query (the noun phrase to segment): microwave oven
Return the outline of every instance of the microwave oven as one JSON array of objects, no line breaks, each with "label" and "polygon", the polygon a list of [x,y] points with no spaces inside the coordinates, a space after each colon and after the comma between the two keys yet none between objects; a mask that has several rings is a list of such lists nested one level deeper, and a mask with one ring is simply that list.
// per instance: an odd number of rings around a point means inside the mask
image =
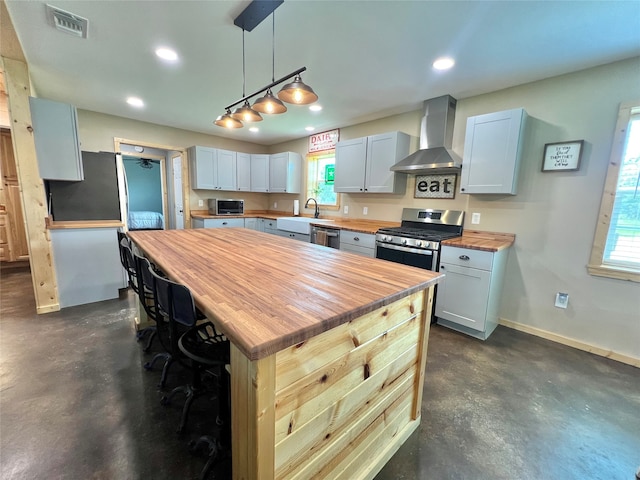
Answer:
[{"label": "microwave oven", "polygon": [[244,200],[240,199],[217,199],[208,199],[208,210],[209,214],[214,215],[244,215]]}]

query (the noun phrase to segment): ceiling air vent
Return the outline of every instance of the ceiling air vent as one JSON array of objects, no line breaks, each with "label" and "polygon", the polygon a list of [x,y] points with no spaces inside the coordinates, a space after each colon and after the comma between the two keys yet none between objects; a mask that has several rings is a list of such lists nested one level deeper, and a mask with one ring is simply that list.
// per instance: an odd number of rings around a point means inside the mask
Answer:
[{"label": "ceiling air vent", "polygon": [[47,12],[47,16],[52,23],[53,26],[58,30],[77,37],[87,38],[88,20],[79,16],[50,5],[46,5]]}]

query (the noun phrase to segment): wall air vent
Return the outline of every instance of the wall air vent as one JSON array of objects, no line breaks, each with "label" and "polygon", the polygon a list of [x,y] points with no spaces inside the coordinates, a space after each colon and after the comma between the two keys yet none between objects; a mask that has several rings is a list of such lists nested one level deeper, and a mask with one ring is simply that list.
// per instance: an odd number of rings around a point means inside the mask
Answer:
[{"label": "wall air vent", "polygon": [[50,5],[46,5],[47,17],[56,29],[65,33],[78,37],[87,38],[88,20],[79,16]]}]

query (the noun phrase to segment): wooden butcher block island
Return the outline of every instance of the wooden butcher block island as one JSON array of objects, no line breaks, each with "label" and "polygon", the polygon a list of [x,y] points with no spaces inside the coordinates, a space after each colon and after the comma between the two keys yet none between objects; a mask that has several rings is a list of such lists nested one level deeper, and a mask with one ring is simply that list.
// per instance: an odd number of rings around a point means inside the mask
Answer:
[{"label": "wooden butcher block island", "polygon": [[231,384],[233,478],[238,479],[372,479],[419,424],[433,292],[441,274],[240,228],[129,232],[132,239],[148,257],[172,279],[189,287],[198,306],[231,341]]}]

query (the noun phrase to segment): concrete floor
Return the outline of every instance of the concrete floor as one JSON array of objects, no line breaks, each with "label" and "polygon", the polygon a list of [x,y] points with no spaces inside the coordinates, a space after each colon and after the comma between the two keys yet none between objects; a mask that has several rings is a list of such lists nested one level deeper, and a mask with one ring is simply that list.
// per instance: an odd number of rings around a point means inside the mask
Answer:
[{"label": "concrete floor", "polygon": [[[640,370],[500,326],[485,343],[437,326],[431,328],[421,425],[375,479],[379,480],[418,479],[467,479],[632,480],[640,462]],[[132,321],[135,310],[134,296],[127,292],[120,299],[67,309],[47,315],[36,315],[28,269],[1,269],[0,352],[0,478],[7,479],[177,480],[196,477],[205,460],[189,453],[185,442],[211,429],[205,410],[196,410],[188,432],[182,436],[175,434],[180,408],[159,406],[158,372],[145,372],[141,366],[149,357],[134,340]],[[214,478],[228,478],[228,471],[219,471]],[[169,382],[180,382],[175,373]]]}]

